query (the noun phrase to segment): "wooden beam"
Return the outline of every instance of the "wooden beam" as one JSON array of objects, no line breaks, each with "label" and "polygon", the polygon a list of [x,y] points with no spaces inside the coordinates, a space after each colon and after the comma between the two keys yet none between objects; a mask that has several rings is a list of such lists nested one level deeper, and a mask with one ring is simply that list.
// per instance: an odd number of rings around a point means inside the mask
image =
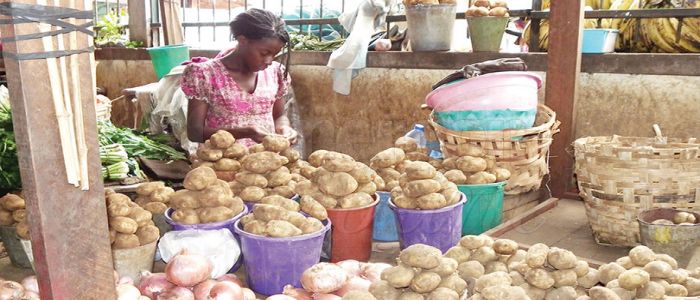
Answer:
[{"label": "wooden beam", "polygon": [[561,198],[569,188],[573,177],[573,159],[566,150],[573,141],[574,120],[575,116],[574,109],[577,93],[581,61],[581,43],[583,23],[584,0],[571,0],[569,1],[552,1],[551,6],[548,58],[547,81],[545,93],[545,103],[557,113],[558,120],[561,122],[559,134],[555,136],[551,147],[550,156],[551,188],[553,197]]},{"label": "wooden beam", "polygon": [[147,7],[145,0],[128,0],[128,7],[129,23],[128,27],[129,33],[129,39],[132,41],[139,41],[143,43],[145,47],[150,46],[150,32],[149,23],[147,19],[146,12]]},{"label": "wooden beam", "polygon": [[[38,277],[41,299],[117,299],[113,276],[113,268],[98,150],[95,108],[95,91],[90,60],[91,53],[71,56],[79,62],[80,97],[86,141],[88,145],[88,168],[90,190],[84,191],[68,183],[59,137],[56,112],[50,102],[51,92],[47,69],[47,59],[18,61],[4,56],[8,74],[8,82],[23,190],[27,202],[28,220],[35,267]],[[44,52],[42,41],[37,39],[14,43],[3,43],[4,51],[12,53]],[[0,25],[0,36],[10,37],[37,32],[37,24]],[[82,49],[91,46],[92,42],[84,33],[77,33],[77,46]],[[82,1],[77,1],[75,9],[90,10]],[[18,0],[14,3],[37,4],[34,0]]]},{"label": "wooden beam", "polygon": [[550,198],[524,213],[517,217],[499,225],[483,233],[492,237],[497,237],[502,235],[508,232],[538,216],[545,212],[550,210],[557,206],[559,199],[557,198]]}]

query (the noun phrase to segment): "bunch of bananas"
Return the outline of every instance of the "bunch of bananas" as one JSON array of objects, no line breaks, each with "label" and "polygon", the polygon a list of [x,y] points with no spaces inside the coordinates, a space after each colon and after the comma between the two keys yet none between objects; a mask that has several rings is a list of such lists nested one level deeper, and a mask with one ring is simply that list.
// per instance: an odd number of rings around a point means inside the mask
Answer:
[{"label": "bunch of bananas", "polygon": [[[636,19],[602,19],[599,27],[620,30],[620,35],[617,40],[616,51],[621,52],[658,52],[677,53],[700,52],[700,18],[684,18],[681,25],[679,19],[674,18]],[[587,0],[586,5],[594,9],[625,10],[666,8],[700,8],[700,1],[691,1],[667,0],[615,0],[609,1]],[[539,44],[541,49],[546,50],[548,45],[548,33],[549,25],[547,20],[542,20],[541,23]],[[587,19],[584,25],[585,28],[599,28],[597,20]],[[523,37],[525,42],[529,42],[530,34],[529,22],[525,29]],[[549,1],[544,0],[542,9],[549,8]]]}]

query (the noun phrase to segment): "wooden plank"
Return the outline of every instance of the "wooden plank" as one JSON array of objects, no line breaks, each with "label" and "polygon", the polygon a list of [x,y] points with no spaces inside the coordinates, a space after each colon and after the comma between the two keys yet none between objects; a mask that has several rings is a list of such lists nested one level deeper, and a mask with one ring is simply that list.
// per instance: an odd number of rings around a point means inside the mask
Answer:
[{"label": "wooden plank", "polygon": [[574,109],[578,86],[581,61],[581,42],[583,26],[583,18],[584,0],[572,0],[570,1],[552,1],[551,6],[547,82],[557,84],[547,84],[545,92],[545,103],[557,113],[557,119],[561,122],[560,131],[554,138],[550,151],[550,168],[551,188],[553,197],[560,197],[569,189],[573,173],[573,159],[566,150],[573,140],[574,118]]},{"label": "wooden plank", "polygon": [[150,46],[150,30],[148,20],[146,14],[146,10],[147,8],[145,0],[128,0],[128,6],[129,22],[128,26],[129,34],[129,39],[132,41],[139,41],[143,43],[145,47]]},{"label": "wooden plank", "polygon": [[524,223],[557,206],[559,199],[557,198],[550,198],[535,207],[527,212],[513,219],[499,225],[483,233],[485,234],[494,237],[500,236]]},{"label": "wooden plank", "polygon": [[[605,262],[604,262],[588,258],[578,256],[576,257],[580,260],[586,261],[588,263],[589,267],[596,269],[600,267],[602,265],[607,263]],[[531,246],[532,245],[522,243],[518,243],[519,249],[527,251]],[[570,251],[572,250],[568,249],[566,249]]]},{"label": "wooden plank", "polygon": [[[4,57],[9,75],[8,81],[23,189],[27,204],[29,226],[34,259],[42,299],[116,299],[108,230],[98,151],[93,78],[88,54],[77,55],[80,63],[81,102],[88,146],[88,168],[90,189],[85,191],[68,184],[56,121],[56,113],[49,101],[51,94],[46,60],[18,61]],[[4,51],[15,53],[43,52],[42,40],[30,40],[17,43],[3,43]],[[0,35],[7,37],[38,32],[36,24],[0,25]],[[83,48],[92,43],[80,32],[79,47]],[[85,10],[84,2],[79,0],[75,8]],[[19,3],[36,4],[34,0],[18,0]]]}]

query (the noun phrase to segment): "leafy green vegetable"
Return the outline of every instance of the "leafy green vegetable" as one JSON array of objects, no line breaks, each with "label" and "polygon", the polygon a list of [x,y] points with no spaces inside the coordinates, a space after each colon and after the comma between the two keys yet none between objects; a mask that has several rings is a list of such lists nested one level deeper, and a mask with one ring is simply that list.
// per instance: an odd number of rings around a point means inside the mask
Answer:
[{"label": "leafy green vegetable", "polygon": [[154,141],[143,135],[137,134],[133,130],[126,128],[118,128],[108,121],[98,121],[98,125],[99,141],[101,146],[105,146],[113,144],[122,144],[129,157],[133,158],[140,157],[158,160],[182,160],[186,159],[185,155],[171,147]]},{"label": "leafy green vegetable", "polygon": [[339,38],[332,40],[321,40],[318,36],[306,34],[291,33],[290,41],[292,44],[292,49],[295,50],[327,51],[332,51],[337,49],[344,43],[345,39]]},{"label": "leafy green vegetable", "polygon": [[1,102],[0,103],[0,189],[5,189],[12,190],[21,188],[21,179],[19,170],[19,166],[17,158],[17,149],[12,121],[11,110],[9,106]]}]

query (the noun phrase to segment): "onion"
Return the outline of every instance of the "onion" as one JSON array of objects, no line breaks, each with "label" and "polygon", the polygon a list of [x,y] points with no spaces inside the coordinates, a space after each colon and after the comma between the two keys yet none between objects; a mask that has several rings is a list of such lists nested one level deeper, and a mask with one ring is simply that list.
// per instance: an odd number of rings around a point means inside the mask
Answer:
[{"label": "onion", "polygon": [[177,286],[157,296],[156,300],[195,300],[193,292],[189,289],[185,287],[181,287]]},{"label": "onion", "polygon": [[29,291],[25,291],[22,298],[20,299],[25,300],[40,300],[40,297],[38,293],[36,293]]},{"label": "onion", "polygon": [[312,300],[312,294],[307,291],[303,289],[299,288],[295,288],[294,286],[290,285],[286,285],[283,289],[283,294],[286,295],[291,296],[298,300]]},{"label": "onion", "polygon": [[381,280],[381,273],[385,270],[392,267],[392,265],[385,263],[366,263],[362,269],[361,276],[369,281],[374,282]]},{"label": "onion", "polygon": [[212,287],[218,282],[214,280],[210,279],[208,279],[196,285],[193,290],[194,294],[196,300],[208,300],[209,294]]},{"label": "onion", "polygon": [[222,281],[215,284],[211,289],[208,299],[213,300],[243,300],[243,292],[240,286],[232,282],[228,281]]},{"label": "onion", "polygon": [[127,276],[124,276],[120,278],[118,284],[127,284],[134,285],[134,281],[131,277]]},{"label": "onion", "polygon": [[21,284],[25,290],[25,291],[29,291],[34,293],[39,294],[39,290],[38,283],[36,276],[31,276],[24,278],[21,283]]},{"label": "onion", "polygon": [[380,39],[376,41],[375,46],[375,50],[378,51],[386,51],[390,50],[392,46],[391,41],[392,40],[386,39]]},{"label": "onion", "polygon": [[239,277],[238,277],[234,274],[225,274],[215,279],[218,281],[229,281],[234,283],[240,286],[240,287],[244,287],[245,285]]},{"label": "onion", "polygon": [[121,284],[116,287],[118,297],[117,300],[138,300],[138,299],[141,295],[139,291],[135,286],[131,285],[123,284]]},{"label": "onion", "polygon": [[362,271],[362,268],[364,264],[356,260],[346,260],[336,263],[336,264],[348,272],[349,275],[356,276],[360,276]]},{"label": "onion", "polygon": [[191,287],[205,280],[210,278],[210,274],[212,270],[212,265],[206,257],[196,254],[189,254],[185,248],[181,253],[173,257],[166,266],[165,271],[168,281],[182,287]]},{"label": "onion", "polygon": [[342,297],[333,294],[329,294],[317,293],[313,295],[313,299],[316,300],[342,300]]},{"label": "onion", "polygon": [[256,300],[257,296],[255,294],[251,289],[247,288],[242,288],[243,295],[243,299],[246,300]]},{"label": "onion", "polygon": [[372,283],[371,281],[364,279],[360,277],[351,277],[341,288],[333,293],[341,297],[350,291],[354,290],[367,291]]},{"label": "onion", "polygon": [[347,281],[348,275],[347,271],[335,264],[329,263],[318,263],[303,272],[300,280],[302,285],[305,290],[316,293],[331,293],[341,288],[345,283]]},{"label": "onion", "polygon": [[0,284],[0,300],[15,300],[20,298],[24,292],[24,289],[21,284],[13,281],[5,281]]},{"label": "onion", "polygon": [[141,294],[149,298],[154,299],[160,294],[176,286],[169,282],[166,277],[165,273],[151,273],[147,271],[143,271],[141,274],[141,280],[138,286],[138,288]]}]

